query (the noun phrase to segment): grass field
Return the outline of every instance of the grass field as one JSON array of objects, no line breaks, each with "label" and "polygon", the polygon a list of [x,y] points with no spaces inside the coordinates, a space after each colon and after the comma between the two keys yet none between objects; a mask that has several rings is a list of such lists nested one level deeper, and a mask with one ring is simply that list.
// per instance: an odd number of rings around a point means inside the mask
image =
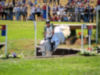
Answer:
[{"label": "grass field", "polygon": [[[0,21],[0,24],[4,24],[8,25],[8,52],[12,53],[13,52],[17,52],[15,53],[19,54],[23,53],[25,57],[26,58],[14,59],[0,59],[0,75],[100,75],[100,56],[95,56],[87,57],[78,55],[70,56],[59,57],[49,58],[37,58],[33,57],[34,49],[34,29],[33,22],[31,21],[24,22],[22,21]],[[39,42],[43,37],[43,30],[45,22],[38,22],[37,25],[38,33],[37,37]],[[1,37],[1,34],[0,36],[0,42],[4,42],[5,37]],[[1,51],[0,49],[0,54],[3,54],[4,52],[4,47]],[[84,24],[82,23],[74,23],[77,24]],[[58,24],[57,22],[53,22],[56,24],[56,23]],[[67,23],[70,24],[70,22]],[[61,23],[63,22],[58,22]],[[64,21],[63,23],[65,23]]]},{"label": "grass field", "polygon": [[0,58],[0,75],[100,75],[100,56],[87,57],[81,56],[66,56],[68,57],[52,58],[34,58],[28,59],[30,58],[24,59],[15,59],[1,60]]},{"label": "grass field", "polygon": [[[34,26],[32,21],[25,21],[27,22],[19,21],[0,21],[0,24],[3,24],[8,25],[8,52],[11,52],[9,53],[13,52],[22,53],[26,56],[31,55],[33,55],[34,51],[33,53],[34,49]],[[37,36],[39,42],[42,38],[43,40],[43,34],[45,22],[38,22],[37,25]],[[1,37],[1,34],[0,37],[0,42],[4,42],[5,41],[5,37]],[[84,24],[82,23],[75,22],[73,23],[71,22],[67,22],[68,25],[69,24]],[[64,24],[62,23],[66,24],[66,23],[66,22],[58,22],[60,23],[54,22],[54,24]],[[4,53],[4,47],[1,52],[0,50],[0,54],[3,53]]]}]

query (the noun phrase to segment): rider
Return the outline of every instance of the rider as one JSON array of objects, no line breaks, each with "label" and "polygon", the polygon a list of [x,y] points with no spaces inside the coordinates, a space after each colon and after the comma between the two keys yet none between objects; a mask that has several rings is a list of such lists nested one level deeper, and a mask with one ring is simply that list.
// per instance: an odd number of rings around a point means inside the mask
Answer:
[{"label": "rider", "polygon": [[54,46],[54,42],[51,41],[52,38],[54,33],[54,27],[52,23],[51,25],[49,20],[47,20],[46,23],[46,25],[44,29],[44,36],[46,41],[47,39],[50,43],[51,47],[51,52],[54,48],[53,49]]}]

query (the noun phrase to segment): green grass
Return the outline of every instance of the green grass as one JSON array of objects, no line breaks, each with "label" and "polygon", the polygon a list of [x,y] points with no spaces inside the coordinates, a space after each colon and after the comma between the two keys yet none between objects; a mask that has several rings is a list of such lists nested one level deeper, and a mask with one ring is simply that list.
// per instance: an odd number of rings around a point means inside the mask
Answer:
[{"label": "green grass", "polygon": [[[5,24],[8,25],[8,40],[19,40],[19,39],[33,39],[34,38],[34,26],[33,26],[33,22],[29,21],[28,22],[23,22],[23,21],[17,22],[17,21],[0,21],[0,24]],[[40,36],[37,37],[40,39],[42,38],[42,35],[41,32],[43,32],[43,24],[44,24],[44,22],[37,23],[38,26],[37,28],[39,28],[38,33]],[[5,23],[5,22],[7,22]],[[41,37],[40,37],[41,36]]]},{"label": "green grass", "polygon": [[4,60],[0,60],[0,75],[100,75],[100,56],[89,57],[79,56],[67,56],[69,57],[51,58],[44,58],[38,59],[40,58],[23,59],[14,59]]},{"label": "green grass", "polygon": [[[3,24],[8,25],[8,51],[9,53],[13,52],[22,53],[26,56],[31,55],[33,55],[34,45],[34,25],[32,21],[25,21],[27,22],[23,21],[0,21],[1,26]],[[38,43],[42,38],[43,40],[43,34],[45,22],[37,22],[37,35]],[[66,22],[68,23],[64,22],[53,22],[51,23],[58,24],[64,24],[62,23],[67,24],[84,24],[82,23],[77,22],[71,23],[73,22]],[[1,34],[0,37],[0,42],[4,42],[5,41],[5,37],[1,37]],[[4,53],[4,47],[1,52],[0,50],[0,54],[3,53]]]},{"label": "green grass", "polygon": [[[1,19],[0,23],[1,25],[3,24],[8,25],[8,52],[10,53],[15,52],[19,54],[19,53],[23,53],[25,56],[29,56],[29,55],[33,56],[34,52],[33,53],[34,49],[34,26],[33,21],[25,21],[27,22],[23,21],[4,21],[6,20],[2,21]],[[37,22],[37,34],[38,44],[40,40],[43,39],[43,34],[45,22]],[[76,22],[53,22],[51,23],[58,24],[82,24],[84,23]],[[5,37],[2,37],[0,34],[0,42],[4,42],[5,41]],[[4,49],[3,47],[1,52],[0,50],[0,54],[3,54],[4,53]],[[86,29],[84,35],[85,35],[87,34]],[[77,33],[81,31],[79,30],[77,30]],[[95,29],[93,34],[94,34],[95,37]],[[1,34],[1,30],[0,32]],[[94,36],[93,38],[95,38]]]},{"label": "green grass", "polygon": [[[4,24],[8,25],[8,51],[10,52],[14,52],[12,51],[19,53],[26,53],[24,54],[29,55],[33,53],[34,47],[34,26],[32,21],[22,22],[24,21],[18,21],[20,22],[16,21],[0,21],[0,24]],[[45,23],[43,22],[39,22],[38,24],[37,22],[37,26],[38,34],[37,32],[38,36],[37,34],[38,41],[39,40],[43,38],[43,28]],[[0,41],[2,41],[2,43],[5,39],[5,37],[0,37]],[[2,54],[3,52],[4,51],[1,52]],[[4,50],[4,48],[2,49]]]},{"label": "green grass", "polygon": [[[4,24],[8,25],[8,52],[12,53],[13,52],[17,52],[15,53],[19,54],[23,53],[25,56],[24,58],[16,59],[0,59],[0,75],[100,75],[100,56],[96,56],[86,57],[77,55],[75,56],[56,57],[52,58],[35,58],[33,57],[34,49],[34,29],[33,22],[31,21],[24,22],[22,21],[0,21],[0,24]],[[43,30],[45,22],[39,22],[37,24],[38,34],[37,36],[39,42],[42,38],[43,40]],[[0,42],[4,42],[5,37],[1,37],[1,34],[0,36]],[[3,47],[1,51],[0,49],[0,54],[2,54],[4,53],[4,49]],[[66,23],[69,24],[74,24],[75,23],[68,22]],[[82,23],[78,23],[76,21],[75,24],[84,24]],[[66,22],[58,22],[61,23],[61,24]],[[56,24],[56,23],[58,24],[57,22],[53,22]]]}]

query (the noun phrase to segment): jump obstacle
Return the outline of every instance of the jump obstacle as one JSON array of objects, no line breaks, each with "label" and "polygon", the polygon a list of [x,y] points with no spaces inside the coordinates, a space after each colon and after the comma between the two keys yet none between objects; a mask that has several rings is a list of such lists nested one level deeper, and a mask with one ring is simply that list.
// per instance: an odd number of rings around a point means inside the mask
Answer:
[{"label": "jump obstacle", "polygon": [[[81,49],[76,49],[74,48],[72,49],[72,48],[67,48],[67,49],[64,48],[64,49],[61,48],[57,48],[56,51],[54,52],[53,54],[56,54],[55,52],[57,52],[57,50],[61,50],[62,49],[62,51],[65,50],[65,51],[68,50],[69,52],[72,50],[72,51],[79,52],[80,51],[84,52],[85,49],[84,49],[84,40],[83,40],[83,37],[84,37],[84,29],[88,29],[88,36],[89,36],[88,43],[89,46],[88,46],[89,50],[91,51],[90,49],[91,49],[91,35],[92,35],[92,29],[96,29],[96,24],[88,24],[86,25],[86,24],[83,24],[81,25],[81,24],[63,24],[63,25],[66,25],[70,27],[71,33],[72,33],[73,30],[76,31],[76,29],[81,29]],[[36,51],[35,52],[36,52],[36,56],[42,56],[42,54],[40,50],[40,46],[36,46]],[[60,25],[60,24],[55,24],[54,26],[57,26]],[[62,25],[62,24],[61,24]],[[75,33],[74,33],[75,34]],[[72,35],[72,34],[71,34]],[[70,51],[69,50],[70,50]],[[58,52],[59,52],[59,51]]]}]

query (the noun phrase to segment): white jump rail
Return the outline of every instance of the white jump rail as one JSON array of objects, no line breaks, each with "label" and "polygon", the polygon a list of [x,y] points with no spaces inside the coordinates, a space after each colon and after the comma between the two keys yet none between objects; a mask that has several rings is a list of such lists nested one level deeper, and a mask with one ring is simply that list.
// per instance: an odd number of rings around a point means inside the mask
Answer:
[{"label": "white jump rail", "polygon": [[[77,29],[81,29],[82,24],[54,24],[54,26],[63,25],[69,26],[72,31],[74,28],[74,30]],[[95,23],[91,23],[89,24],[85,24],[88,26],[92,25],[94,29],[95,27],[96,29],[96,24]]]}]

